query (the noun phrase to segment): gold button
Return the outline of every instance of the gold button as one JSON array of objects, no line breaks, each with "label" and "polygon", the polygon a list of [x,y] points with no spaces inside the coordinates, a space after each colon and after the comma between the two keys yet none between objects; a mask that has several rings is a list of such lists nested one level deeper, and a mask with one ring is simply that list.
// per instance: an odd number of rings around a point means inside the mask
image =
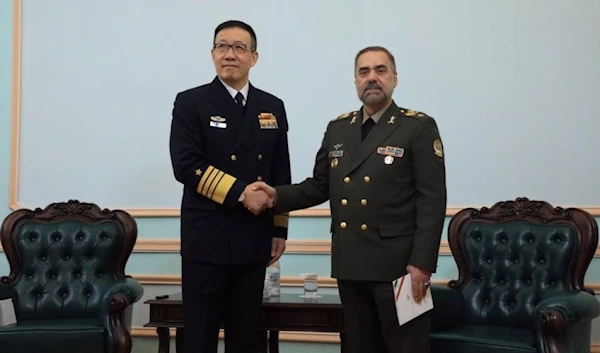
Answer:
[{"label": "gold button", "polygon": [[231,159],[232,161],[236,161],[237,159],[236,155],[231,155]]},{"label": "gold button", "polygon": [[369,176],[365,176],[364,179],[365,182],[368,183],[370,182],[370,177]]},{"label": "gold button", "polygon": [[366,224],[362,224],[361,227],[362,230],[367,230],[367,225]]},{"label": "gold button", "polygon": [[342,205],[347,205],[347,200],[346,199],[342,199],[341,202]]},{"label": "gold button", "polygon": [[263,156],[261,155],[263,154],[260,154],[257,156],[258,160],[261,160]]},{"label": "gold button", "polygon": [[346,222],[341,222],[340,225],[341,228],[346,228],[347,225]]},{"label": "gold button", "polygon": [[345,183],[349,183],[350,182],[350,178],[349,177],[345,177],[344,180]]},{"label": "gold button", "polygon": [[261,181],[262,179],[261,175],[260,177],[259,175],[257,178],[258,181]]},{"label": "gold button", "polygon": [[367,200],[366,199],[362,199],[361,202],[362,205],[367,205]]}]

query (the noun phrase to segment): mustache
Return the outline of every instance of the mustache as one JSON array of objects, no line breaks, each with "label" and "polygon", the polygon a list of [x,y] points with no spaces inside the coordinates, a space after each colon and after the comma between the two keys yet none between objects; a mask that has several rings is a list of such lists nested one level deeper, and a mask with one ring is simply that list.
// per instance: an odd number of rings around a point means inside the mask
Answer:
[{"label": "mustache", "polygon": [[373,89],[377,89],[382,90],[382,88],[378,83],[374,82],[370,82],[365,86],[365,90]]}]

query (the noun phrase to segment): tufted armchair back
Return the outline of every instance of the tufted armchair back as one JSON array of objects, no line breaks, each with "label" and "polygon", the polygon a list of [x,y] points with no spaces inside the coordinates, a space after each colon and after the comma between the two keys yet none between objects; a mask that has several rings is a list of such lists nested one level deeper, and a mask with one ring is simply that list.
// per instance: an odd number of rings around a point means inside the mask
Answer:
[{"label": "tufted armchair back", "polygon": [[42,210],[20,210],[9,215],[3,224],[1,232],[2,244],[11,268],[10,276],[2,278],[3,282],[11,284],[18,293],[17,320],[99,317],[106,311],[107,296],[113,294],[109,290],[116,282],[125,278],[124,268],[136,240],[137,230],[134,220],[126,212],[102,210],[95,205],[70,201],[66,203],[55,203]]},{"label": "tufted armchair back", "polygon": [[539,318],[534,315],[536,306],[543,300],[566,290],[584,290],[584,277],[597,245],[595,220],[586,212],[576,209],[552,208],[548,203],[520,198],[515,201],[497,203],[492,209],[464,209],[451,220],[449,227],[449,243],[459,270],[459,278],[449,286],[460,290],[465,298],[465,321],[470,325],[487,325],[534,329],[539,323]]}]

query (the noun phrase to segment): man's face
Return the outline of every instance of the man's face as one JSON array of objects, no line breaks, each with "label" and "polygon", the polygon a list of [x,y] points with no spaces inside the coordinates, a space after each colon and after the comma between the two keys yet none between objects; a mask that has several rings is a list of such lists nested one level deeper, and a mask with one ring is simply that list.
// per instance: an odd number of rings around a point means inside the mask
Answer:
[{"label": "man's face", "polygon": [[384,51],[369,51],[361,55],[357,61],[355,71],[355,83],[359,99],[367,106],[377,106],[387,101],[391,96],[397,84],[397,76],[388,57]]},{"label": "man's face", "polygon": [[[258,53],[251,50],[251,37],[249,33],[243,29],[235,27],[221,30],[217,35],[215,39],[215,45],[211,51],[211,55],[214,63],[217,74],[222,80],[229,84],[243,82],[247,80],[249,74],[250,68],[254,66],[258,58]],[[231,44],[233,47],[226,46]]]}]

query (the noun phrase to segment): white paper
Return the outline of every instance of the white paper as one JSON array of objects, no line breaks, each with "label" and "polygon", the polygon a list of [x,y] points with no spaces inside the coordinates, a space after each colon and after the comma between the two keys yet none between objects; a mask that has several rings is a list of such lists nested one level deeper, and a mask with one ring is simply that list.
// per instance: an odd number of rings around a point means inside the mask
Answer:
[{"label": "white paper", "polygon": [[11,325],[16,323],[16,317],[13,303],[12,298],[8,298],[10,299],[0,300],[0,326],[6,326]]},{"label": "white paper", "polygon": [[434,308],[430,287],[426,289],[426,294],[419,304],[415,302],[413,296],[410,273],[409,273],[393,282],[394,295],[398,320],[400,326],[408,322]]}]

